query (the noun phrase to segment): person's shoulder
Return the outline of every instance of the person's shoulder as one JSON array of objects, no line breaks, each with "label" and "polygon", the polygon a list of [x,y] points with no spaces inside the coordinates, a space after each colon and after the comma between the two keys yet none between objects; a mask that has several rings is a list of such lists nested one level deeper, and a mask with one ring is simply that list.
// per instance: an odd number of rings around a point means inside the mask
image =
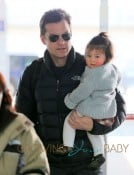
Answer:
[{"label": "person's shoulder", "polygon": [[35,126],[33,124],[24,114],[16,112],[16,114],[15,112],[16,116],[12,122],[10,123],[5,131],[5,134],[10,135],[10,133],[12,133],[11,138],[14,138],[18,135],[24,131],[28,131]]},{"label": "person's shoulder", "polygon": [[43,61],[43,58],[38,58],[34,60],[25,68],[24,73],[23,75],[27,75],[25,76],[29,75],[29,76],[33,75],[36,70],[36,68],[37,70],[39,66],[40,67]]},{"label": "person's shoulder", "polygon": [[[120,75],[121,77],[121,73],[117,66],[113,64],[111,64],[111,71],[115,74],[119,76],[121,79]],[[109,68],[109,70],[110,70],[110,69]]]},{"label": "person's shoulder", "polygon": [[28,119],[28,117],[21,113],[18,113],[17,111],[17,115],[16,119],[18,123],[20,123],[21,128],[20,126],[21,129],[23,126],[23,129],[28,130],[32,127],[34,127],[34,125],[30,119]]},{"label": "person's shoulder", "polygon": [[26,66],[29,68],[32,68],[39,64],[41,64],[43,61],[43,57],[39,58],[38,58],[32,61],[30,65]]},{"label": "person's shoulder", "polygon": [[76,61],[84,65],[85,67],[86,63],[84,57],[85,56],[77,52],[75,52],[76,56]]},{"label": "person's shoulder", "polygon": [[76,56],[77,59],[81,59],[84,60],[84,55],[80,54],[79,52],[75,52]]},{"label": "person's shoulder", "polygon": [[105,64],[98,67],[94,68],[95,70],[101,72],[99,73],[103,72],[101,73],[110,72],[114,69],[114,68],[112,64],[109,62]]},{"label": "person's shoulder", "polygon": [[114,64],[111,64],[111,67],[118,72],[119,71],[118,67]]}]

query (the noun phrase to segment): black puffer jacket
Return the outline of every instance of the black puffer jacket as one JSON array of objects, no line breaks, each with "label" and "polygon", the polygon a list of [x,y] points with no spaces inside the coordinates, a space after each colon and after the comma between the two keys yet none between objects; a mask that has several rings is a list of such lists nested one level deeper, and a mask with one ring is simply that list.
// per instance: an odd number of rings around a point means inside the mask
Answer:
[{"label": "black puffer jacket", "polygon": [[[70,111],[64,104],[64,98],[67,93],[71,92],[74,88],[78,86],[81,74],[83,73],[85,66],[85,62],[83,56],[75,52],[73,47],[70,52],[66,66],[60,68],[56,68],[53,64],[50,57],[48,51],[45,52],[44,57],[38,61],[34,61],[25,71],[23,75],[22,79],[20,83],[17,95],[16,106],[17,110],[27,115],[30,119],[36,123],[36,127],[37,131],[45,145],[48,153],[49,162],[52,166],[54,164],[57,166],[62,166],[62,165],[66,166],[75,165],[88,164],[92,157],[93,151],[90,143],[87,138],[86,131],[76,131],[75,146],[76,150],[73,155],[64,157],[56,156],[53,153],[54,149],[58,146],[63,143],[62,140],[62,132],[64,120],[66,116]],[[102,134],[107,133],[115,128],[119,126],[124,119],[125,115],[123,108],[119,111],[119,118],[117,115],[115,124],[113,126],[115,127],[105,127],[98,124],[94,121],[94,129],[92,130],[92,134]],[[37,69],[37,64],[40,65]]]}]

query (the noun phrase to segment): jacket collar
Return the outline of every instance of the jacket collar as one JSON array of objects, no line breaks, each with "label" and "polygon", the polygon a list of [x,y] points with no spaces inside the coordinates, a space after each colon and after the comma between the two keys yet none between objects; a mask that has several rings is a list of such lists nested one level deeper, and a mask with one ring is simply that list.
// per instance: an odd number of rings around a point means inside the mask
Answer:
[{"label": "jacket collar", "polygon": [[[68,57],[66,65],[64,66],[65,70],[68,70],[73,64],[76,58],[76,55],[73,47],[72,47],[68,55]],[[44,53],[44,55],[43,60],[48,68],[48,69],[52,71],[55,66],[49,53],[47,49]]]}]

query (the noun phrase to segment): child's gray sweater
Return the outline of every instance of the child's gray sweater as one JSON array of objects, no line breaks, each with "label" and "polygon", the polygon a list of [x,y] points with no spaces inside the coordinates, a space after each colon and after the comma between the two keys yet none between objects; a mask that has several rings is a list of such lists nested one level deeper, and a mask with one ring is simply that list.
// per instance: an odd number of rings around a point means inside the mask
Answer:
[{"label": "child's gray sweater", "polygon": [[116,95],[115,89],[119,83],[120,79],[120,74],[116,67],[113,65],[109,63],[99,67],[94,68],[90,68],[86,66],[85,70],[81,78],[80,84],[79,85],[72,93],[68,94],[65,98],[65,104],[66,104],[68,108],[73,109],[75,108],[80,114],[92,117],[92,118],[97,119],[111,118],[115,116],[117,111],[117,108],[115,98],[115,93]]}]

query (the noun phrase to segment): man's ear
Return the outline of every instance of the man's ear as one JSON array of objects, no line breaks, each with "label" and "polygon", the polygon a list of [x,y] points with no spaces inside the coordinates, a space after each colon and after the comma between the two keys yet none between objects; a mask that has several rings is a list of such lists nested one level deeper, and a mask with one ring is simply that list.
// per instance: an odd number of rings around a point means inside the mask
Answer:
[{"label": "man's ear", "polygon": [[46,44],[45,40],[45,36],[44,35],[40,35],[40,38],[43,44]]}]

